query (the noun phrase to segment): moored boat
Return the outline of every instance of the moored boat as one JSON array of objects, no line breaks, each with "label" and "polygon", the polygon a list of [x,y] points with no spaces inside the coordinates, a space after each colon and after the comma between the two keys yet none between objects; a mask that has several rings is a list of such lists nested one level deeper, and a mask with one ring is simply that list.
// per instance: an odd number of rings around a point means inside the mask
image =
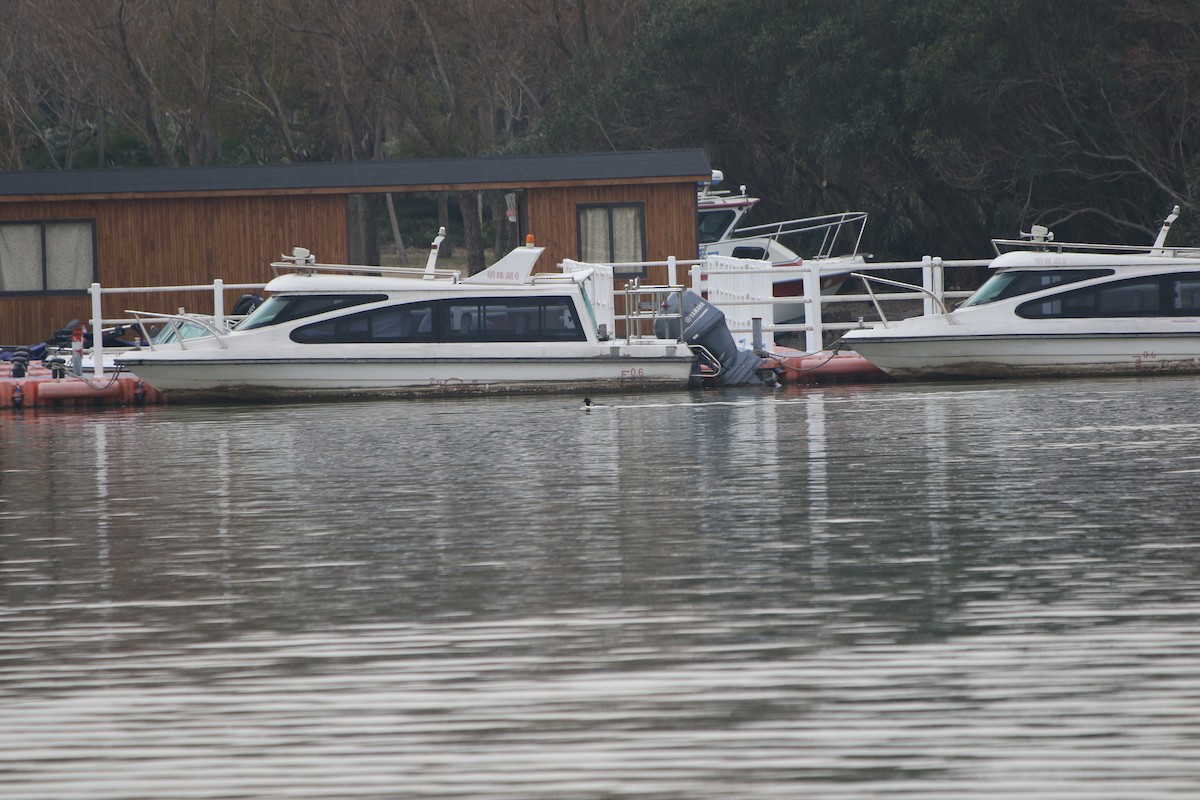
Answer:
[{"label": "moored boat", "polygon": [[1166,247],[1168,231],[1180,212],[1178,205],[1164,222],[1154,243],[1148,247],[1054,242],[1052,233],[1040,225],[1018,240],[994,240],[997,257],[990,263],[995,273],[958,308],[846,332],[842,343],[897,378],[980,378],[1200,372],[1200,249]]},{"label": "moored boat", "polygon": [[[614,319],[600,319],[586,288],[593,272],[533,274],[533,267],[544,249],[530,245],[516,249],[484,271],[464,279],[457,271],[434,268],[433,257],[424,269],[319,264],[303,247],[273,266],[278,275],[265,287],[269,298],[229,331],[212,325],[205,332],[119,354],[114,361],[165,393],[170,401],[211,399],[264,401],[332,397],[400,396],[455,391],[499,392],[684,387],[692,376],[696,355],[682,337],[667,338],[635,332],[617,338]],[[141,312],[127,312],[159,324],[203,324],[202,320]],[[668,293],[672,287],[643,287],[643,291]]]},{"label": "moored boat", "polygon": [[[799,267],[806,263],[820,268],[822,294],[835,294],[851,273],[866,266],[866,257],[860,250],[867,214],[863,212],[847,212],[807,217],[746,227],[739,227],[748,213],[761,199],[748,195],[744,185],[736,191],[716,189],[724,178],[719,171],[714,171],[712,180],[702,185],[697,194],[699,258],[715,255],[770,262],[774,268]],[[803,278],[792,272],[784,272],[774,280],[774,295],[781,300],[775,304],[775,323],[782,324],[803,320]],[[806,243],[813,249],[804,257],[780,240],[799,246]]]}]

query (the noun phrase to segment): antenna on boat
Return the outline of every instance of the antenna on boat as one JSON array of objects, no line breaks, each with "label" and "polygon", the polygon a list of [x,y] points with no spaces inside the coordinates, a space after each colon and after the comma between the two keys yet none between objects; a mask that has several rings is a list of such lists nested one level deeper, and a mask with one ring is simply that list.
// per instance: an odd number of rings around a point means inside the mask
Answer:
[{"label": "antenna on boat", "polygon": [[444,240],[446,233],[445,227],[440,227],[437,235],[431,244],[431,247],[425,270],[424,278],[431,281],[434,277],[434,273],[438,256],[440,243]]},{"label": "antenna on boat", "polygon": [[1179,205],[1175,205],[1172,212],[1163,222],[1160,230],[1152,248],[1152,255],[1163,255],[1162,249],[1172,223],[1179,217],[1181,209]]},{"label": "antenna on boat", "polygon": [[282,261],[289,262],[301,273],[306,273],[310,271],[303,269],[307,265],[315,264],[316,258],[307,248],[298,247],[293,247],[291,255],[282,255]]},{"label": "antenna on boat", "polygon": [[712,169],[710,179],[699,182],[701,188],[700,192],[701,196],[706,196],[718,185],[724,180],[723,172],[720,170]]},{"label": "antenna on boat", "polygon": [[1054,235],[1047,227],[1040,225],[1033,225],[1030,232],[1020,232],[1021,238],[1038,243],[1050,242],[1054,240]]}]

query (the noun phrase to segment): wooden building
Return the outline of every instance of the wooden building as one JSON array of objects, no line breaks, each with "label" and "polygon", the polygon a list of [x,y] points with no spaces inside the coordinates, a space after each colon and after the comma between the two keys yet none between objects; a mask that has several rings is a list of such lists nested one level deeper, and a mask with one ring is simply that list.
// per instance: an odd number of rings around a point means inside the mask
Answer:
[{"label": "wooden building", "polygon": [[[711,168],[703,150],[612,153],[226,167],[0,172],[0,344],[33,344],[73,319],[85,320],[91,315],[87,286],[96,281],[107,287],[200,285],[221,277],[228,283],[263,283],[272,276],[268,264],[295,246],[306,247],[325,263],[349,262],[350,197],[367,193],[502,190],[519,196],[521,242],[528,232],[547,249],[539,268],[549,272],[564,258],[598,261],[664,260],[669,256],[694,259],[697,249],[695,183],[710,178]],[[124,308],[171,312],[181,304],[198,311],[211,311],[211,294],[105,296],[103,313],[106,318],[124,317]],[[664,268],[651,268],[649,281],[665,282]]]}]

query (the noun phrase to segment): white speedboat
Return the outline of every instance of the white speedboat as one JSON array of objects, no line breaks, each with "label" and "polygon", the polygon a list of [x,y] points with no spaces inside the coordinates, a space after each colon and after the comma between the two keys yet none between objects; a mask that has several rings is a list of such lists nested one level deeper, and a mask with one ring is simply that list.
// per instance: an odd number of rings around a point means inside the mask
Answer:
[{"label": "white speedboat", "polygon": [[393,396],[454,391],[521,391],[686,386],[696,357],[681,339],[650,336],[613,337],[614,320],[597,320],[586,285],[594,273],[532,274],[543,247],[520,246],[485,271],[463,279],[457,271],[435,269],[436,245],[427,268],[411,269],[317,264],[309,251],[296,247],[292,256],[272,265],[278,275],[266,287],[268,299],[229,331],[212,324],[199,336],[193,326],[205,324],[198,317],[126,312],[158,324],[180,325],[180,335],[116,357],[115,362],[174,399],[281,400],[295,398]]},{"label": "white speedboat", "polygon": [[1038,225],[1020,240],[995,240],[994,274],[958,308],[846,332],[843,343],[885,371],[898,378],[1059,376],[1180,372],[1200,373],[1200,248],[1167,248],[1164,240],[1179,211],[1178,206],[1164,222],[1155,243],[1148,247],[1056,243],[1048,229]]},{"label": "white speedboat", "polygon": [[[714,188],[724,179],[720,171],[714,171],[712,180],[701,185],[697,195],[699,258],[715,255],[771,262],[773,267],[796,267],[807,263],[820,267],[822,294],[835,294],[849,275],[865,266],[867,257],[859,251],[865,226],[866,212],[847,212],[803,218],[740,228],[742,220],[761,199],[747,194],[745,185],[736,192]],[[776,303],[775,322],[781,324],[803,320],[803,276],[784,274],[774,281],[774,297],[796,299]],[[798,247],[808,246],[810,255],[802,256],[781,241],[781,238]]]}]

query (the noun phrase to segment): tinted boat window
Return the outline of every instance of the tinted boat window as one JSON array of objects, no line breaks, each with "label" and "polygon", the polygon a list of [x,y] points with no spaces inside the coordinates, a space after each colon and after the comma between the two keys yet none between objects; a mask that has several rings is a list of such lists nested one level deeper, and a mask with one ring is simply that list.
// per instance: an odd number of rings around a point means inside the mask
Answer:
[{"label": "tinted boat window", "polygon": [[767,252],[765,248],[756,246],[741,246],[733,248],[732,257],[735,258],[753,260],[767,260]]},{"label": "tinted boat window", "polygon": [[416,343],[437,341],[434,325],[434,304],[427,302],[391,306],[343,316],[299,328],[292,333],[290,338],[295,342],[308,344],[325,343]]},{"label": "tinted boat window", "polygon": [[291,340],[304,344],[335,343],[520,342],[555,341],[585,341],[586,335],[569,297],[547,297],[543,298],[475,298],[468,301],[448,300],[398,305],[350,314],[301,327],[292,332]]},{"label": "tinted boat window", "polygon": [[500,341],[584,341],[586,337],[571,299],[566,297],[542,298],[484,298],[467,302],[446,300],[446,340],[495,342]]},{"label": "tinted boat window", "polygon": [[349,307],[386,300],[386,295],[380,294],[370,295],[356,294],[354,295],[332,295],[272,296],[256,309],[236,327],[240,330],[244,330],[272,325]]},{"label": "tinted boat window", "polygon": [[1114,270],[1108,269],[1039,270],[1008,270],[993,275],[969,298],[961,305],[965,307],[981,305],[1057,286],[1114,274]]},{"label": "tinted boat window", "polygon": [[733,222],[736,213],[732,210],[706,211],[699,213],[698,228],[699,244],[705,244],[715,242],[720,239],[729,225]]},{"label": "tinted boat window", "polygon": [[1158,276],[1144,276],[1065,292],[1025,303],[1017,308],[1017,315],[1027,318],[1116,318],[1127,317],[1200,316],[1200,275],[1191,272]]}]

